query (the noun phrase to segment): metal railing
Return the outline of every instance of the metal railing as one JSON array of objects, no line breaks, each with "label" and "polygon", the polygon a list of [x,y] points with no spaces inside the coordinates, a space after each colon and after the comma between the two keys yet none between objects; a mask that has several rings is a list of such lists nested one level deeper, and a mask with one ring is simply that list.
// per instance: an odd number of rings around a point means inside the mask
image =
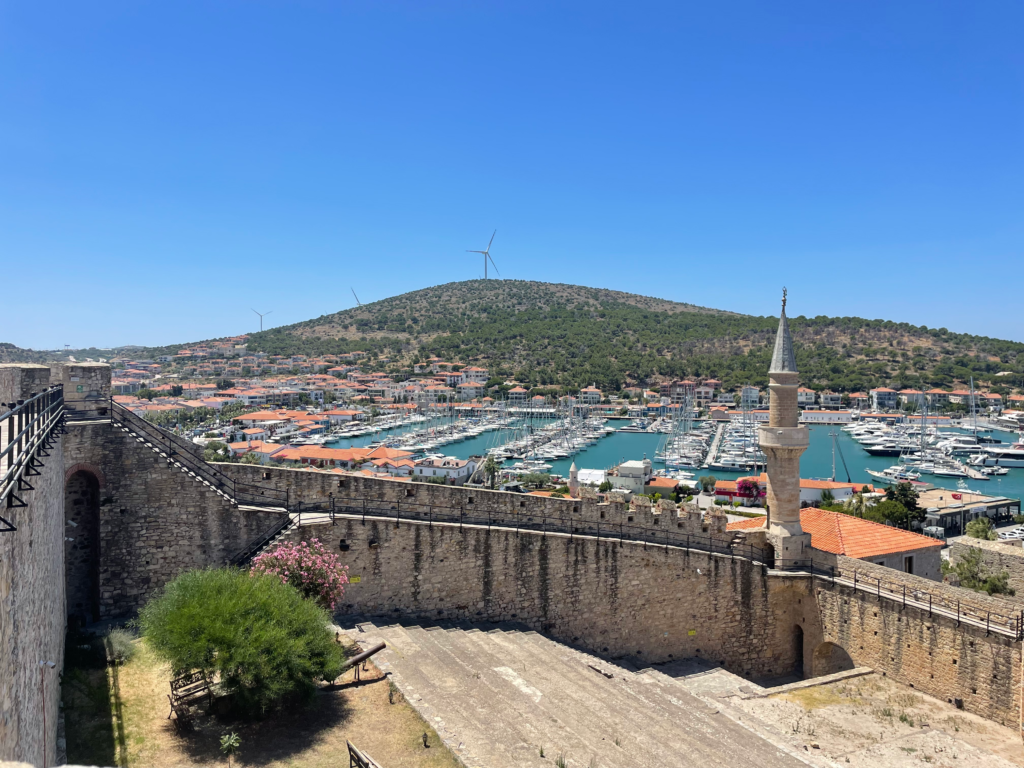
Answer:
[{"label": "metal railing", "polygon": [[177,445],[178,438],[137,415],[130,410],[111,400],[110,407],[111,420],[114,425],[134,432],[166,455],[168,462],[176,463],[186,468],[202,480],[229,496],[238,504],[288,509],[289,504],[288,491],[260,485],[240,482],[226,475],[186,449]]},{"label": "metal railing", "polygon": [[229,564],[238,567],[243,567],[247,565],[259,554],[279,535],[296,522],[292,515],[283,515],[281,519],[277,521],[268,530],[230,558]]},{"label": "metal railing", "polygon": [[981,601],[972,601],[968,591],[959,599],[935,591],[908,586],[906,582],[885,579],[875,573],[848,566],[838,568],[833,564],[816,562],[812,569],[814,576],[833,585],[839,584],[876,597],[927,612],[931,616],[938,615],[955,621],[957,626],[964,624],[985,630],[987,634],[999,634],[1019,641],[1024,639],[1024,610],[1012,613],[995,610]]},{"label": "metal railing", "polygon": [[[49,457],[53,439],[63,427],[65,412],[62,385],[56,385],[25,400],[0,406],[0,436],[0,509],[22,508],[28,506],[18,494],[35,489],[28,477],[39,476],[45,458]],[[13,532],[18,528],[10,521],[0,516],[0,532]]]}]

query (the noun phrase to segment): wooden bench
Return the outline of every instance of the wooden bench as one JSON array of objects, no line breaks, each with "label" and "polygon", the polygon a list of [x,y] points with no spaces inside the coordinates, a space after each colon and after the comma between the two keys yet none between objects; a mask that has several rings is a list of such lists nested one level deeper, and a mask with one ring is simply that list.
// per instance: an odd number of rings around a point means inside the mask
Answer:
[{"label": "wooden bench", "polygon": [[381,768],[381,766],[369,756],[355,747],[352,743],[347,741],[350,763],[349,768]]},{"label": "wooden bench", "polygon": [[212,691],[209,680],[203,670],[182,675],[170,681],[171,692],[168,696],[171,710],[167,719],[174,715],[178,729],[191,729],[193,722],[193,709],[196,705],[205,700],[208,707],[212,699]]}]

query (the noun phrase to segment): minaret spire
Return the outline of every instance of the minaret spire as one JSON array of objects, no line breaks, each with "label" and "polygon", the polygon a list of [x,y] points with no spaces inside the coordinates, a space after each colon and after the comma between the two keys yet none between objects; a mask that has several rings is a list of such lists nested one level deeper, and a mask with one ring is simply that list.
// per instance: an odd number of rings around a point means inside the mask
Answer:
[{"label": "minaret spire", "polygon": [[779,324],[771,363],[769,372],[788,372],[793,373],[797,372],[794,349],[786,314],[787,290],[783,287],[782,305]]},{"label": "minaret spire", "polygon": [[802,531],[800,519],[800,456],[809,445],[809,430],[800,426],[797,392],[799,382],[793,344],[786,315],[787,292],[784,287],[779,324],[771,363],[769,369],[769,421],[759,429],[759,443],[766,456],[768,521],[768,537],[775,550],[775,566],[787,570],[806,568],[810,562],[810,537]]}]

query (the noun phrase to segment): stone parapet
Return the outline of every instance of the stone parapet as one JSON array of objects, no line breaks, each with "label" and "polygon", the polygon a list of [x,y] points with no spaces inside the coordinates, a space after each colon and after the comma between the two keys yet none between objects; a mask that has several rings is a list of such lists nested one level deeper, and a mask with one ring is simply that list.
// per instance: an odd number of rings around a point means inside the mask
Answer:
[{"label": "stone parapet", "polygon": [[111,366],[100,363],[67,363],[53,366],[51,379],[63,383],[65,404],[69,412],[69,418],[107,416],[111,394]]},{"label": "stone parapet", "polygon": [[0,411],[4,410],[3,406],[26,400],[50,387],[50,370],[48,366],[20,363],[0,364]]}]

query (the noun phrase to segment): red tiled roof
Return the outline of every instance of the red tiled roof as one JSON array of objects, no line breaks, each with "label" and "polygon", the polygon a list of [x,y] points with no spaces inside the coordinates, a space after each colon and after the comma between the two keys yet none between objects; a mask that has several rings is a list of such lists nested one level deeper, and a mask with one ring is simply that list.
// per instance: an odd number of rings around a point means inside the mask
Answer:
[{"label": "red tiled roof", "polygon": [[[943,546],[942,542],[923,535],[877,523],[847,514],[812,508],[803,508],[800,515],[803,531],[811,534],[811,546],[819,550],[861,559],[889,554]],[[727,530],[755,529],[763,526],[765,518],[751,518],[728,524]]]}]

